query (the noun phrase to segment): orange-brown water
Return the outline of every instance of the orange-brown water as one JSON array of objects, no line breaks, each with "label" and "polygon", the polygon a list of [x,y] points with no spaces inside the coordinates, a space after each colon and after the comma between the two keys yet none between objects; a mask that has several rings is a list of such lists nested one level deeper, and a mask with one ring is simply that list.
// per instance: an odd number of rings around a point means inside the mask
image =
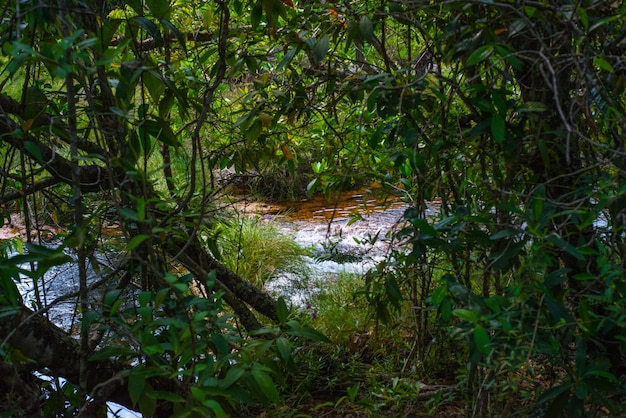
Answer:
[{"label": "orange-brown water", "polygon": [[253,213],[264,218],[279,216],[289,221],[314,222],[322,222],[337,221],[357,217],[365,217],[375,213],[379,213],[394,209],[406,207],[407,204],[396,195],[383,195],[379,189],[371,188],[364,188],[342,193],[338,195],[329,197],[318,195],[299,201],[293,201],[277,203],[245,203],[244,212]]}]

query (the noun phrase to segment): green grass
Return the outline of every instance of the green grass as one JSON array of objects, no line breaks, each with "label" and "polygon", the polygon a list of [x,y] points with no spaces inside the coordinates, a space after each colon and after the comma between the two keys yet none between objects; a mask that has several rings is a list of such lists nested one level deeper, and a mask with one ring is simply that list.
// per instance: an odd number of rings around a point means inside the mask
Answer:
[{"label": "green grass", "polygon": [[226,266],[247,280],[258,286],[262,287],[269,281],[281,275],[294,275],[302,277],[309,274],[308,264],[303,257],[307,254],[307,250],[303,248],[290,237],[271,225],[264,223],[257,219],[244,219],[241,223],[228,225],[218,237],[218,245],[222,252],[223,261]]},{"label": "green grass", "polygon": [[311,314],[314,327],[337,343],[346,343],[352,334],[363,329],[367,322],[367,305],[363,299],[357,297],[357,293],[363,286],[360,275],[351,273],[341,273],[335,278],[325,278],[323,283],[317,283],[321,290],[319,294],[306,308]]}]

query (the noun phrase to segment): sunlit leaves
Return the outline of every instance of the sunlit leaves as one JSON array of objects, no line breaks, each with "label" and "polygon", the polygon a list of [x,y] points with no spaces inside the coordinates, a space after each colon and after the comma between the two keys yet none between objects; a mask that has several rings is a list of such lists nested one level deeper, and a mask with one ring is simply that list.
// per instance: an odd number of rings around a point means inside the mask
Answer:
[{"label": "sunlit leaves", "polygon": [[126,247],[127,251],[131,251],[138,247],[141,243],[150,238],[149,237],[148,235],[141,234],[143,235],[138,235],[133,237],[128,243]]},{"label": "sunlit leaves", "polygon": [[484,61],[492,54],[494,47],[495,46],[491,44],[487,44],[480,47],[473,51],[466,61],[466,66],[473,66]]},{"label": "sunlit leaves", "polygon": [[593,58],[593,62],[597,67],[610,73],[614,73],[614,68],[604,57],[598,56]]}]

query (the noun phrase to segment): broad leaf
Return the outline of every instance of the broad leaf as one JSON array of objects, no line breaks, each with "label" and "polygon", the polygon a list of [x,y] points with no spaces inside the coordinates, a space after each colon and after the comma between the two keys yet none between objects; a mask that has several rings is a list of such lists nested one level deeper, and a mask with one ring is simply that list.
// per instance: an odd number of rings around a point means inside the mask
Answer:
[{"label": "broad leaf", "polygon": [[493,114],[491,120],[491,131],[494,138],[500,144],[504,142],[505,138],[505,131],[506,127],[504,118],[498,114]]},{"label": "broad leaf", "polygon": [[330,41],[328,36],[324,35],[322,38],[317,41],[313,47],[313,52],[314,64],[319,64],[323,61],[327,54],[329,49]]},{"label": "broad leaf", "polygon": [[466,64],[468,66],[473,66],[483,61],[489,57],[493,53],[494,46],[490,44],[479,47],[467,58]]},{"label": "broad leaf", "polygon": [[128,243],[126,247],[127,251],[131,251],[136,248],[143,242],[147,239],[149,238],[149,236],[144,234],[140,234],[142,235],[137,235],[132,238]]},{"label": "broad leaf", "polygon": [[273,403],[277,403],[279,399],[278,391],[275,384],[267,373],[260,369],[255,367],[251,371],[252,376],[253,378],[260,388],[265,398],[269,401]]}]

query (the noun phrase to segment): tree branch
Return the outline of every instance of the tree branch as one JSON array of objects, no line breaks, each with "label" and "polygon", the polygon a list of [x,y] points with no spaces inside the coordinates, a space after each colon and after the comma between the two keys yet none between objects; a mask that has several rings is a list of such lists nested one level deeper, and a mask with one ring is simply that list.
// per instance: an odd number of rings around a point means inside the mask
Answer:
[{"label": "tree branch", "polygon": [[[70,161],[63,157],[48,146],[43,144],[27,132],[23,132],[20,126],[6,114],[0,114],[0,140],[22,151],[26,154],[33,160],[41,164],[55,179],[68,185],[72,183],[71,173],[72,167]],[[82,192],[91,192],[100,191],[108,188],[109,171],[106,167],[95,164],[80,166],[79,181]],[[32,150],[24,149],[24,143],[28,141],[33,142],[38,148],[40,155],[35,155]],[[124,170],[118,169],[112,173],[115,178],[122,179],[125,175]]]},{"label": "tree branch", "polygon": [[58,178],[51,177],[36,183],[28,186],[23,190],[13,192],[0,196],[0,204],[2,204],[19,199],[37,192],[52,186],[61,182]]}]

